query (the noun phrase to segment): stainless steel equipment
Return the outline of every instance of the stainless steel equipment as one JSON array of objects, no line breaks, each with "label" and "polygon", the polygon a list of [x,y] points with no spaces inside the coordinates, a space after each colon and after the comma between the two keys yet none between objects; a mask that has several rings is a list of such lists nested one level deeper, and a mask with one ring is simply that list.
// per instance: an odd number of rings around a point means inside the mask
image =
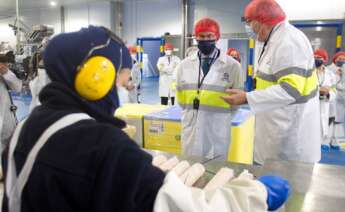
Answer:
[{"label": "stainless steel equipment", "polygon": [[[285,205],[283,210],[287,212],[336,212],[345,211],[345,167],[340,166],[317,164],[311,164],[288,161],[266,161],[265,166],[253,166],[214,160],[209,160],[198,157],[191,157],[177,156],[181,159],[186,159],[191,162],[199,162],[205,165],[206,172],[202,178],[197,182],[195,186],[202,188],[218,171],[221,167],[228,167],[234,170],[236,176],[246,169],[258,177],[264,175],[272,174],[282,176],[288,180],[292,188],[292,192],[287,203]],[[168,156],[172,156],[171,154],[167,154],[155,151],[153,155],[164,154]]]}]

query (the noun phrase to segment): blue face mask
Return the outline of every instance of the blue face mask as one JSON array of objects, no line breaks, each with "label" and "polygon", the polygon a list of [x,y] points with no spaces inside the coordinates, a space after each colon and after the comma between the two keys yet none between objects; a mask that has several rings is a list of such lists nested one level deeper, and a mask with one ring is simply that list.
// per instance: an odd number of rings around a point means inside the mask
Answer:
[{"label": "blue face mask", "polygon": [[257,38],[257,36],[251,27],[247,25],[245,25],[245,32],[247,33],[248,37],[253,39],[256,40]]},{"label": "blue face mask", "polygon": [[323,60],[317,59],[315,59],[315,66],[318,68],[322,66],[323,64]]},{"label": "blue face mask", "polygon": [[345,63],[345,61],[337,61],[336,64],[337,67],[342,67]]},{"label": "blue face mask", "polygon": [[216,47],[216,41],[214,40],[208,40],[202,41],[204,40],[199,40],[198,43],[198,47],[202,54],[207,55],[211,54],[214,50]]}]

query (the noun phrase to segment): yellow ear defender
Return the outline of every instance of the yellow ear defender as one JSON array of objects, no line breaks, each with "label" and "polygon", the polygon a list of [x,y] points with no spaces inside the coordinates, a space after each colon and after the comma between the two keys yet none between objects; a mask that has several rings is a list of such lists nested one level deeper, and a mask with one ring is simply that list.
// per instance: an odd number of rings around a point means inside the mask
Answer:
[{"label": "yellow ear defender", "polygon": [[76,76],[75,81],[75,88],[79,95],[86,99],[91,101],[95,101],[100,99],[107,95],[112,88],[115,82],[116,76],[116,70],[113,64],[110,60],[105,57],[101,56],[93,56],[86,61],[80,68]]},{"label": "yellow ear defender", "polygon": [[[108,41],[104,44],[93,47],[86,56],[80,66],[78,66],[74,84],[76,90],[79,95],[87,100],[94,101],[100,100],[108,94],[113,87],[115,83],[116,79],[116,69],[113,63],[107,58],[103,56],[98,56],[98,55],[90,57],[95,50],[101,49],[107,47],[110,43],[111,39],[116,41],[123,45],[123,41],[114,34],[108,29],[104,28],[104,29],[109,35]],[[122,62],[122,48],[119,49],[120,57],[120,61],[119,70],[121,70]]]}]

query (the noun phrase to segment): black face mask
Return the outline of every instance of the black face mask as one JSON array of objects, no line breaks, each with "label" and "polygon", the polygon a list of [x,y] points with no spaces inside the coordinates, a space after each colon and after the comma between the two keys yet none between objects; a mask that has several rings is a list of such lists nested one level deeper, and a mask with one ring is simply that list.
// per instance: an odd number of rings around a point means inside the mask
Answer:
[{"label": "black face mask", "polygon": [[315,59],[315,66],[318,68],[322,66],[323,64],[323,60],[317,59]]},{"label": "black face mask", "polygon": [[214,40],[207,40],[203,41],[202,40],[198,41],[198,47],[202,54],[207,55],[211,54],[214,50],[216,47],[216,41]]},{"label": "black face mask", "polygon": [[239,62],[238,58],[234,56],[231,56],[232,58]]},{"label": "black face mask", "polygon": [[345,63],[345,61],[337,61],[336,64],[337,67],[342,67]]}]

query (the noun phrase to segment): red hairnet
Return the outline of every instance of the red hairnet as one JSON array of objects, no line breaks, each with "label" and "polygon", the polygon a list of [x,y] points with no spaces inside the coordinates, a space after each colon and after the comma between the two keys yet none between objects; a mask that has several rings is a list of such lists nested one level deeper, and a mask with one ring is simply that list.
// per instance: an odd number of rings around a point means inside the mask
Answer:
[{"label": "red hairnet", "polygon": [[240,57],[240,53],[237,49],[233,48],[229,48],[227,51],[227,55],[231,56],[232,51],[233,52],[236,52],[237,54],[236,59],[240,62],[241,61]]},{"label": "red hairnet", "polygon": [[128,49],[131,54],[136,54],[137,53],[137,49],[136,46],[131,45],[127,47],[129,48]]},{"label": "red hairnet", "polygon": [[173,50],[174,47],[173,46],[171,43],[166,43],[164,47],[166,51],[167,50]]},{"label": "red hairnet", "polygon": [[275,25],[285,20],[286,16],[285,12],[282,9],[278,3],[274,0],[254,0],[248,4],[245,9],[244,15],[245,19],[250,20],[255,20],[259,22],[260,23],[270,25]]},{"label": "red hairnet", "polygon": [[334,55],[332,60],[335,65],[336,62],[334,61],[336,61],[338,57],[343,56],[345,56],[345,52],[339,52]]},{"label": "red hairnet", "polygon": [[211,32],[215,34],[217,41],[220,37],[220,28],[218,23],[214,20],[210,18],[204,18],[200,20],[195,24],[194,31],[196,37],[202,32]]},{"label": "red hairnet", "polygon": [[317,56],[323,58],[324,62],[324,64],[327,64],[329,57],[327,51],[323,49],[318,49],[314,52],[314,56]]}]

